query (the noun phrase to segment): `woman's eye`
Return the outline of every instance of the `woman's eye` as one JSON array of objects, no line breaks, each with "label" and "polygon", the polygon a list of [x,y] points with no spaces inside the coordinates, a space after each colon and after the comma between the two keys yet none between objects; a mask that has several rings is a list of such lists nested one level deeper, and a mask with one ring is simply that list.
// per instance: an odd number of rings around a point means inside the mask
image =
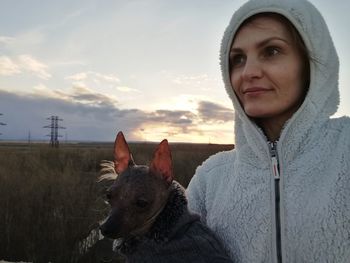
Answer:
[{"label": "woman's eye", "polygon": [[237,55],[230,56],[230,65],[232,68],[239,67],[239,66],[244,64],[245,60],[245,56],[241,54],[235,54]]},{"label": "woman's eye", "polygon": [[264,55],[267,57],[272,57],[280,53],[280,52],[279,48],[271,46],[267,47],[266,47],[264,51]]}]

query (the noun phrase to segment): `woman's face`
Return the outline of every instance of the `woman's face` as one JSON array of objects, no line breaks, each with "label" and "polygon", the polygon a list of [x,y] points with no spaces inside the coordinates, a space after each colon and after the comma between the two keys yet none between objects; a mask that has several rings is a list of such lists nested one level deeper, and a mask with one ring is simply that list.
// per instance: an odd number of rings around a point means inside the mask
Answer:
[{"label": "woman's face", "polygon": [[235,92],[238,97],[243,108],[248,116],[262,120],[272,119],[283,123],[289,119],[302,103],[304,95],[303,61],[300,53],[291,34],[285,25],[278,20],[270,17],[257,17],[241,27],[235,37],[230,51],[231,83]]}]

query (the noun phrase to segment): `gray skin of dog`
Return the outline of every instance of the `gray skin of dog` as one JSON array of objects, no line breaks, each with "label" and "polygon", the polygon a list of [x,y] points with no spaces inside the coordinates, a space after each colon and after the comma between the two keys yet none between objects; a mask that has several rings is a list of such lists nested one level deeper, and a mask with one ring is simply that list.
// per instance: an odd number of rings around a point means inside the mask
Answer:
[{"label": "gray skin of dog", "polygon": [[111,210],[108,218],[100,227],[101,233],[106,237],[114,239],[122,239],[119,248],[119,252],[125,255],[127,262],[167,262],[171,263],[182,262],[233,262],[226,254],[221,243],[210,229],[201,222],[199,216],[190,212],[187,207],[187,200],[182,186],[173,180],[172,160],[169,146],[167,141],[163,140],[154,152],[153,158],[149,166],[135,164],[123,135],[120,131],[116,138],[114,149],[114,169],[116,173],[116,178],[107,193],[107,199],[111,206]]}]

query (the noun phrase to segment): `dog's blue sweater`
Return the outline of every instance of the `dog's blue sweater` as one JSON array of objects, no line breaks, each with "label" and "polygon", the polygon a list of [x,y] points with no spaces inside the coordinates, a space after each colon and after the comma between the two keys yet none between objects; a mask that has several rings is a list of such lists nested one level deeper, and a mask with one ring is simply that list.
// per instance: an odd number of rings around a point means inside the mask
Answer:
[{"label": "dog's blue sweater", "polygon": [[[205,221],[223,241],[232,258],[238,262],[265,262],[269,263],[278,262],[278,258],[282,258],[282,262],[330,262],[345,263],[350,262],[350,121],[348,117],[330,118],[337,110],[339,102],[338,77],[338,58],[328,29],[321,15],[310,3],[304,0],[283,1],[273,0],[252,0],[241,7],[234,15],[224,35],[221,48],[221,66],[226,89],[233,102],[235,110],[235,150],[218,154],[208,159],[196,172],[188,188],[189,207],[200,214]],[[272,161],[267,140],[263,133],[257,126],[244,112],[231,86],[229,70],[229,56],[232,40],[239,26],[246,18],[260,12],[276,12],[288,18],[299,32],[312,58],[310,68],[310,86],[304,102],[283,128],[277,146],[280,174],[280,179],[274,180]]]}]

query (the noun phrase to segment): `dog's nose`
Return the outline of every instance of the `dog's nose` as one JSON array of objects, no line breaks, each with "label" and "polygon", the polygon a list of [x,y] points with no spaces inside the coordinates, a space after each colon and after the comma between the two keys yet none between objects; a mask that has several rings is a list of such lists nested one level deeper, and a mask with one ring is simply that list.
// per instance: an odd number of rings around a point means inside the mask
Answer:
[{"label": "dog's nose", "polygon": [[103,223],[102,221],[101,224],[99,228],[102,235],[109,238],[114,238],[120,235],[120,231],[122,230],[122,225],[119,219],[118,215],[117,210],[112,210],[110,214]]},{"label": "dog's nose", "polygon": [[108,238],[114,238],[114,237],[116,234],[117,233],[115,228],[113,228],[113,226],[107,222],[103,224],[99,227],[99,228],[102,235]]}]

